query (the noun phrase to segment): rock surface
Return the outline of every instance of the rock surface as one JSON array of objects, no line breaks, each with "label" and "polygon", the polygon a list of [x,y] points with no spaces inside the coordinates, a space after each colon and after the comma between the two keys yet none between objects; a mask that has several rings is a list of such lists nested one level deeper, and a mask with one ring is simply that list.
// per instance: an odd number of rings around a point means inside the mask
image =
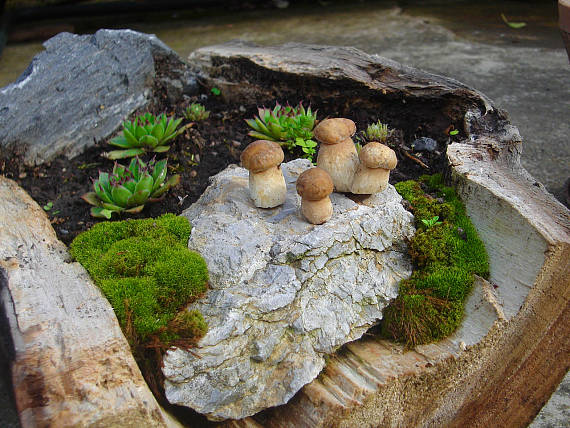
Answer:
[{"label": "rock surface", "polygon": [[[44,43],[46,50],[35,57],[28,68],[17,81],[0,90],[0,146],[23,154],[26,164],[40,164],[62,154],[71,158],[97,142],[112,135],[127,116],[150,101],[155,78],[164,80],[169,97],[182,96],[183,92],[191,92],[196,82],[176,53],[169,48],[154,36],[127,30],[101,30],[92,35],[76,35],[63,32]],[[158,75],[157,64],[166,61],[169,65],[169,75],[177,77],[172,84],[173,79]]]},{"label": "rock surface", "polygon": [[414,233],[411,214],[403,209],[393,186],[358,203],[341,194],[331,194],[334,211],[333,218],[323,225],[313,226],[304,221],[299,211],[300,199],[294,190],[297,176],[312,165],[306,160],[296,160],[282,166],[288,188],[285,206],[266,210],[256,209],[249,197],[247,169],[231,167],[216,175],[201,199],[183,213],[193,225],[189,248],[200,252],[206,259],[210,273],[210,288],[205,299],[193,305],[203,313],[209,325],[208,333],[191,353],[180,349],[168,352],[164,359],[165,391],[170,402],[191,407],[212,419],[241,418],[287,401],[304,385],[314,379],[324,366],[325,357],[341,345],[358,338],[382,316],[382,310],[397,293],[397,282],[411,274],[411,266],[403,241]]},{"label": "rock surface", "polygon": [[0,310],[2,333],[8,340],[8,358],[11,362],[12,382],[20,420],[22,427],[120,426],[161,427],[172,426],[161,410],[147,386],[136,364],[110,305],[79,264],[71,262],[66,246],[58,240],[44,211],[20,188],[12,181],[0,176]]}]

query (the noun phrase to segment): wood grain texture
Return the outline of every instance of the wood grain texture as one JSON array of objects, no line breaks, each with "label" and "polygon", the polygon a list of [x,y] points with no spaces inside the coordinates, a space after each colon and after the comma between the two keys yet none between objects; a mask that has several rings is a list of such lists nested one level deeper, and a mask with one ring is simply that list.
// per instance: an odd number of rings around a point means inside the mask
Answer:
[{"label": "wood grain texture", "polygon": [[11,362],[14,393],[22,427],[127,426],[161,427],[166,425],[160,408],[145,383],[109,304],[81,266],[72,262],[64,244],[58,241],[45,213],[29,196],[12,181],[0,176],[0,293],[1,311],[7,321],[12,347],[8,351]]}]

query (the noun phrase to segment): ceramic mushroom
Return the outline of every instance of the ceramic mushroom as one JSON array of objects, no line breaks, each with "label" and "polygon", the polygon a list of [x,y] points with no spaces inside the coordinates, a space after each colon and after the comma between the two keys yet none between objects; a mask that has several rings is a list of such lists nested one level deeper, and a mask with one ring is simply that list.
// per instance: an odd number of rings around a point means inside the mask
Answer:
[{"label": "ceramic mushroom", "polygon": [[284,158],[284,154],[280,145],[275,142],[264,140],[257,140],[248,145],[242,153],[240,159],[243,167],[249,170],[249,191],[256,207],[263,208],[272,208],[284,203],[286,196],[286,184],[281,170],[280,165]]},{"label": "ceramic mushroom", "polygon": [[297,192],[301,197],[301,211],[307,221],[313,224],[322,224],[331,218],[333,210],[331,201],[329,196],[333,190],[333,182],[329,174],[325,171],[317,167],[306,170],[300,174],[297,180],[296,185]]},{"label": "ceramic mushroom", "polygon": [[327,171],[333,182],[335,190],[339,192],[350,192],[353,178],[358,166],[358,155],[354,144],[351,137],[356,131],[356,124],[351,120],[343,118],[332,118],[330,119],[325,119],[316,126],[313,132],[314,137],[321,143],[318,154],[317,161],[317,167]]},{"label": "ceramic mushroom", "polygon": [[352,184],[351,191],[355,194],[369,194],[378,193],[382,191],[387,187],[389,178],[390,171],[396,167],[397,161],[395,152],[387,146],[377,142],[370,142],[361,149],[359,155],[360,162]]}]

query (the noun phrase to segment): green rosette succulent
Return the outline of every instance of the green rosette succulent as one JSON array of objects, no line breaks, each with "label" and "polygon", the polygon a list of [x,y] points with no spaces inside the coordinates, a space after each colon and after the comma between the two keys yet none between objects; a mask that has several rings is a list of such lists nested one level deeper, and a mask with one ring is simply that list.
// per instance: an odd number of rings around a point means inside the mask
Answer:
[{"label": "green rosette succulent", "polygon": [[389,128],[387,124],[383,124],[379,119],[376,123],[369,125],[364,133],[364,135],[367,141],[374,141],[382,143],[386,142],[386,141],[393,131]]},{"label": "green rosette succulent", "polygon": [[209,118],[210,112],[201,104],[197,103],[193,103],[188,107],[187,107],[184,113],[184,117],[188,120],[194,121],[200,121]]},{"label": "green rosette succulent", "polygon": [[94,206],[91,210],[91,216],[110,219],[113,213],[139,213],[147,202],[154,202],[158,200],[172,187],[178,184],[181,176],[175,175],[166,180],[167,170],[167,160],[162,160],[157,162],[153,159],[146,164],[137,157],[132,159],[128,167],[115,163],[112,173],[99,172],[99,178],[93,181],[94,192],[83,194],[82,199]]},{"label": "green rosette succulent", "polygon": [[137,117],[132,122],[128,121],[123,122],[123,130],[122,134],[110,140],[108,144],[121,148],[121,150],[115,150],[107,153],[106,157],[113,160],[136,156],[140,155],[146,152],[164,152],[168,151],[170,147],[167,143],[183,132],[186,127],[178,128],[182,120],[173,118],[167,119],[166,115],[162,114],[158,116],[148,113]]},{"label": "green rosette succulent", "polygon": [[299,141],[303,141],[311,140],[313,136],[312,131],[315,125],[317,113],[312,111],[309,106],[306,110],[302,103],[295,107],[281,105],[278,102],[273,109],[265,108],[258,108],[258,115],[253,118],[245,120],[248,126],[252,128],[248,135],[260,139],[274,141],[286,146],[290,150],[297,146]]}]

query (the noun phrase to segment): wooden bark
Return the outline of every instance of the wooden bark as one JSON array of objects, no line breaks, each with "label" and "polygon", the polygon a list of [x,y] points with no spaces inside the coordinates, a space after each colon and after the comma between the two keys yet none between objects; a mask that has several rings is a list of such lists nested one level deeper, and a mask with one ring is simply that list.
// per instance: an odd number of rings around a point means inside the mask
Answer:
[{"label": "wooden bark", "polygon": [[27,194],[12,181],[0,176],[0,300],[0,309],[8,335],[9,348],[7,352],[11,365],[15,399],[22,427],[167,427],[167,421],[140,373],[110,305],[79,264],[71,262],[67,249],[57,238],[45,213]]}]

